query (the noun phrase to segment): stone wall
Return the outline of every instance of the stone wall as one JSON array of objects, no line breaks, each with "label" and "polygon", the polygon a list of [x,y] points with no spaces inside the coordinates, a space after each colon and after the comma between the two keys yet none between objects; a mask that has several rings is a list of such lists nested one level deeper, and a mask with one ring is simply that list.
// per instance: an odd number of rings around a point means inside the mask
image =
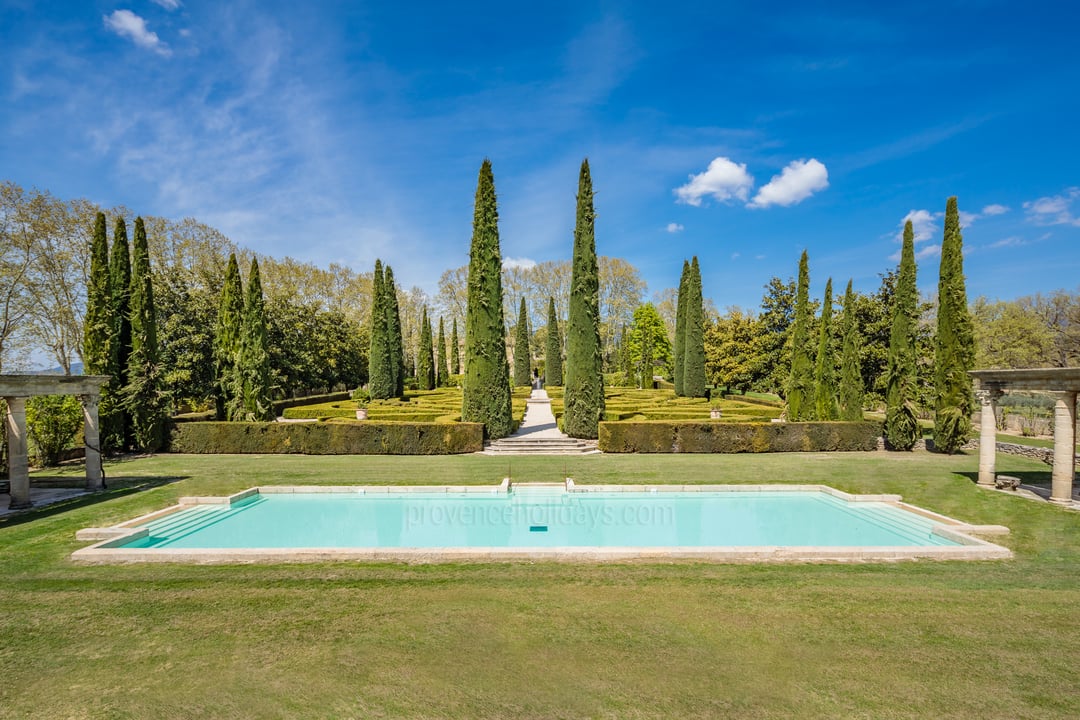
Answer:
[{"label": "stone wall", "polygon": [[996,448],[997,452],[1026,457],[1041,461],[1052,466],[1054,452],[1052,448],[1043,448],[1013,443],[1001,442],[996,442]]}]

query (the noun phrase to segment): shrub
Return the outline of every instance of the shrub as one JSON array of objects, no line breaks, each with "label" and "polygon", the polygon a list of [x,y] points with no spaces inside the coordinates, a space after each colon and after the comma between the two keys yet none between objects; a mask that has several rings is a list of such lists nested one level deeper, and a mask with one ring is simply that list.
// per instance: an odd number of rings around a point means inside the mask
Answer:
[{"label": "shrub", "polygon": [[76,437],[82,429],[83,415],[81,404],[73,395],[49,395],[29,398],[26,403],[27,430],[29,438],[35,447],[37,460],[44,466],[54,466],[59,464],[63,451],[73,446]]},{"label": "shrub", "polygon": [[206,454],[359,454],[432,455],[476,452],[482,450],[482,425],[475,423],[396,423],[332,421],[325,423],[294,424],[278,423],[194,422],[173,426],[170,452]]},{"label": "shrub", "polygon": [[751,423],[645,421],[641,422],[605,422],[600,424],[599,449],[605,452],[619,453],[638,452],[670,453],[814,452],[835,451],[868,451],[876,449],[881,430],[879,423],[862,422]]},{"label": "shrub", "polygon": [[274,403],[274,411],[276,416],[282,416],[284,409],[306,405],[349,400],[352,395],[348,392],[337,392],[296,398],[280,401]]}]

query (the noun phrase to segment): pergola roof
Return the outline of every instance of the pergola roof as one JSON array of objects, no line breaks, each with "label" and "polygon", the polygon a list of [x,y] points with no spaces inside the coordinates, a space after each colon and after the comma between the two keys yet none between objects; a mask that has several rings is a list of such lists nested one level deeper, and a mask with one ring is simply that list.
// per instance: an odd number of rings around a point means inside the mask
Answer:
[{"label": "pergola roof", "polygon": [[0,379],[0,397],[24,397],[59,394],[76,395],[99,394],[102,386],[111,378],[107,375],[88,376],[84,375],[74,376],[51,374],[1,374]]},{"label": "pergola roof", "polygon": [[1053,368],[998,370],[982,370],[970,371],[969,374],[978,380],[981,388],[1003,390],[1055,391],[1080,392],[1080,367],[1076,368]]}]

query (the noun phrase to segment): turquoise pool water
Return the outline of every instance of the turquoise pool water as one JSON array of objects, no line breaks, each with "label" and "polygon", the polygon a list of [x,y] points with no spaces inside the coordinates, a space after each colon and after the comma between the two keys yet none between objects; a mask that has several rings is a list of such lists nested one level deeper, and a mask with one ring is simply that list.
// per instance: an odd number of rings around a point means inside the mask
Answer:
[{"label": "turquoise pool water", "polygon": [[961,544],[933,533],[933,521],[883,502],[848,502],[823,492],[789,491],[763,492],[571,492],[547,490],[480,493],[332,493],[257,494],[229,505],[196,505],[144,524],[150,534],[120,546],[126,548],[230,549],[239,548],[477,548],[624,547],[748,547],[763,546],[872,547],[955,546]]}]

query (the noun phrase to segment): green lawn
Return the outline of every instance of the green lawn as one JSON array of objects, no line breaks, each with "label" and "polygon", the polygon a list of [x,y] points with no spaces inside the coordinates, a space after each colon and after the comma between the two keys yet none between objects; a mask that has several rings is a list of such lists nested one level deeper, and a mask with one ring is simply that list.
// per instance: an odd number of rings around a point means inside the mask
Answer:
[{"label": "green lawn", "polygon": [[[1054,440],[1051,438],[1041,438],[1018,436],[999,432],[995,435],[997,441],[1031,446],[1043,448],[1054,448]],[[1077,444],[1077,452],[1080,452],[1080,441]]]},{"label": "green lawn", "polygon": [[[161,456],[106,465],[112,490],[89,501],[0,523],[0,716],[6,717],[738,717],[1076,717],[1080,706],[1080,514],[973,486],[975,455],[853,453],[718,456],[450,457]],[[1014,533],[1001,541],[1017,552],[1014,561],[844,565],[716,565],[693,563],[586,565],[515,563],[418,566],[356,563],[259,566],[75,566],[68,560],[77,528],[114,523],[171,503],[180,495],[219,494],[267,483],[495,483],[509,471],[517,480],[554,480],[567,473],[580,482],[823,482],[851,492],[900,492],[908,501],[975,523],[1006,524]],[[999,470],[1045,482],[1047,465],[999,454]]]}]

